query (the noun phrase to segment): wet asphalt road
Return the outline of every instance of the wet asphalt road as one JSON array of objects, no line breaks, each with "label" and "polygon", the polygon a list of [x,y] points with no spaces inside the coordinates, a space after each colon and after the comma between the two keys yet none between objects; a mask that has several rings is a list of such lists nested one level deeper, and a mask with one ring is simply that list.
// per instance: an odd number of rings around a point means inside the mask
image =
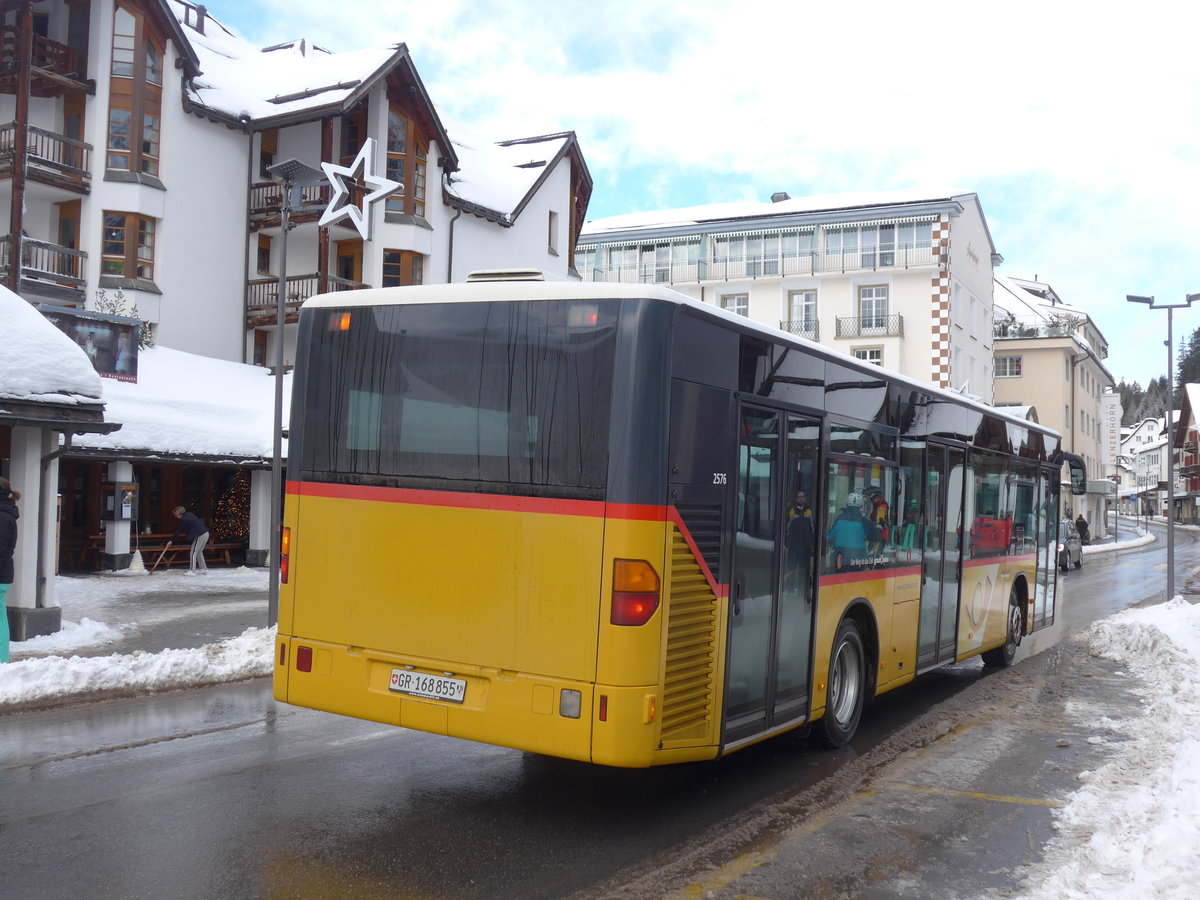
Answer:
[{"label": "wet asphalt road", "polygon": [[[833,834],[846,820],[820,819],[819,810],[840,801],[848,776],[885,749],[873,777],[901,759],[900,732],[920,746],[922,724],[1007,678],[1030,680],[1020,668],[988,677],[972,661],[930,675],[874,703],[853,746],[835,753],[814,751],[799,737],[785,736],[712,763],[643,771],[605,770],[275,705],[267,681],[261,681],[7,716],[0,719],[0,883],[6,896],[77,897],[83,894],[128,897],[474,897],[661,896],[701,884],[753,850],[811,821],[814,834]],[[1059,622],[1022,647],[1023,656],[1060,642],[1096,618],[1164,593],[1165,551],[1161,540],[1147,549],[1086,558],[1084,568],[1063,576]],[[1176,532],[1177,587],[1186,586],[1200,559],[1195,534]],[[764,896],[800,896],[769,876],[784,871],[779,865],[753,867]],[[833,856],[847,885],[864,876],[843,851]],[[948,816],[944,827],[962,830],[964,819]],[[814,864],[823,857],[808,846]]]}]

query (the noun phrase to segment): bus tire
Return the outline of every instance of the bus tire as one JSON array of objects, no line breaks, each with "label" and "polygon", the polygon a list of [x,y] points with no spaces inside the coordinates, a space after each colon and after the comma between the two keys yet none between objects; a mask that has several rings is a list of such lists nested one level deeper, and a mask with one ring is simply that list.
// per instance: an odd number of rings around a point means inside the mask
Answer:
[{"label": "bus tire", "polygon": [[857,623],[846,617],[839,625],[831,652],[825,715],[817,724],[818,736],[822,743],[831,748],[842,748],[851,741],[857,729],[865,702],[867,682],[867,668],[864,644]]},{"label": "bus tire", "polygon": [[1010,594],[1008,609],[1007,630],[1005,644],[984,652],[981,656],[986,667],[993,668],[1006,668],[1012,665],[1017,649],[1020,645],[1023,631],[1023,617],[1020,604],[1020,598],[1015,589]]}]

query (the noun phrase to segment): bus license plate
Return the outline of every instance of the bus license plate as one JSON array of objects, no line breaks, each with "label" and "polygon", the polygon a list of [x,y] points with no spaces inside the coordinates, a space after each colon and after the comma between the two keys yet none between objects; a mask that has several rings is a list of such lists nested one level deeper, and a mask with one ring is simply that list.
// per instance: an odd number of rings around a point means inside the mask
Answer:
[{"label": "bus license plate", "polygon": [[422,673],[403,669],[392,669],[388,690],[429,699],[444,700],[457,703],[465,702],[466,680]]}]

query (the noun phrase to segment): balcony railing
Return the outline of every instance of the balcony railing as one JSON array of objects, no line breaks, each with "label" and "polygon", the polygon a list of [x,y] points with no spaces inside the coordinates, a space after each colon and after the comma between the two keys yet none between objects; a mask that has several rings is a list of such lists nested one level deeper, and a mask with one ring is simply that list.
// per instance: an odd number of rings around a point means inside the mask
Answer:
[{"label": "balcony railing", "polygon": [[[279,278],[260,278],[248,281],[247,313],[251,315],[261,315],[275,311],[277,306]],[[318,274],[287,276],[285,306],[288,311],[293,311],[306,300],[318,293],[320,277]],[[352,281],[333,276],[328,276],[329,291],[354,290],[370,287],[363,283]]]},{"label": "balcony railing", "polygon": [[703,281],[720,281],[801,275],[809,275],[868,270],[926,267],[936,262],[931,245],[896,247],[898,248],[831,252],[815,250],[798,255],[748,259],[706,258],[684,262],[580,266],[579,270],[582,280],[591,282],[654,283],[664,284]]},{"label": "balcony railing", "polygon": [[819,324],[816,319],[809,321],[802,321],[796,322],[780,321],[780,329],[789,333],[806,338],[813,341],[819,341]]},{"label": "balcony railing", "polygon": [[[31,125],[26,125],[26,154],[29,164],[28,175],[36,180],[58,183],[86,192],[91,184],[92,145]],[[16,146],[17,126],[14,121],[0,126],[0,172],[11,175]],[[51,174],[50,179],[39,175]]]},{"label": "balcony railing", "polygon": [[836,322],[835,337],[839,338],[873,336],[903,336],[903,317],[898,314],[893,315],[858,317],[837,317]]},{"label": "balcony railing", "polygon": [[993,335],[995,339],[1016,339],[1039,338],[1070,337],[1075,331],[1079,323],[1071,320],[1047,320],[1039,318],[1007,318],[994,320]]},{"label": "balcony railing", "polygon": [[[21,278],[26,279],[36,279],[76,287],[85,287],[84,269],[87,258],[86,252],[26,237],[21,239]],[[0,273],[7,275],[12,263],[12,235],[0,236]]]},{"label": "balcony railing", "polygon": [[[261,225],[278,224],[278,220],[281,215],[283,196],[283,185],[279,182],[261,182],[251,185],[250,208],[250,217],[252,222]],[[293,221],[304,221],[318,217],[320,211],[315,208],[328,201],[327,184],[301,187],[302,205],[313,209],[294,212],[290,215]]]}]

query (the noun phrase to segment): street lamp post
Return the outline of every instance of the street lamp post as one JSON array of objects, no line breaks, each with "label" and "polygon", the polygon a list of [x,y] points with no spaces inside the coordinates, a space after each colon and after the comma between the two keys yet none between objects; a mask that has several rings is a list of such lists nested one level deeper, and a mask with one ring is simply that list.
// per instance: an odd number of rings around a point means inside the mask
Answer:
[{"label": "street lamp post", "polygon": [[1146,305],[1153,309],[1166,309],[1168,322],[1167,337],[1167,369],[1168,387],[1166,401],[1166,423],[1168,439],[1166,446],[1168,461],[1167,472],[1168,509],[1167,522],[1167,600],[1174,598],[1174,555],[1173,551],[1174,497],[1174,444],[1173,397],[1175,380],[1173,370],[1172,324],[1173,310],[1177,308],[1189,308],[1193,302],[1200,300],[1200,293],[1186,295],[1184,303],[1168,304],[1157,304],[1154,297],[1127,295],[1127,301]]},{"label": "street lamp post", "polygon": [[290,221],[291,213],[318,206],[307,207],[303,204],[302,189],[320,183],[324,177],[322,172],[294,159],[289,159],[268,167],[267,171],[282,179],[281,222],[282,233],[280,266],[275,319],[275,399],[273,429],[271,512],[270,520],[272,533],[269,563],[269,588],[268,625],[275,625],[278,619],[279,571],[281,551],[282,479],[283,387],[284,369],[284,329],[286,318],[287,261],[288,235],[294,224]]}]

